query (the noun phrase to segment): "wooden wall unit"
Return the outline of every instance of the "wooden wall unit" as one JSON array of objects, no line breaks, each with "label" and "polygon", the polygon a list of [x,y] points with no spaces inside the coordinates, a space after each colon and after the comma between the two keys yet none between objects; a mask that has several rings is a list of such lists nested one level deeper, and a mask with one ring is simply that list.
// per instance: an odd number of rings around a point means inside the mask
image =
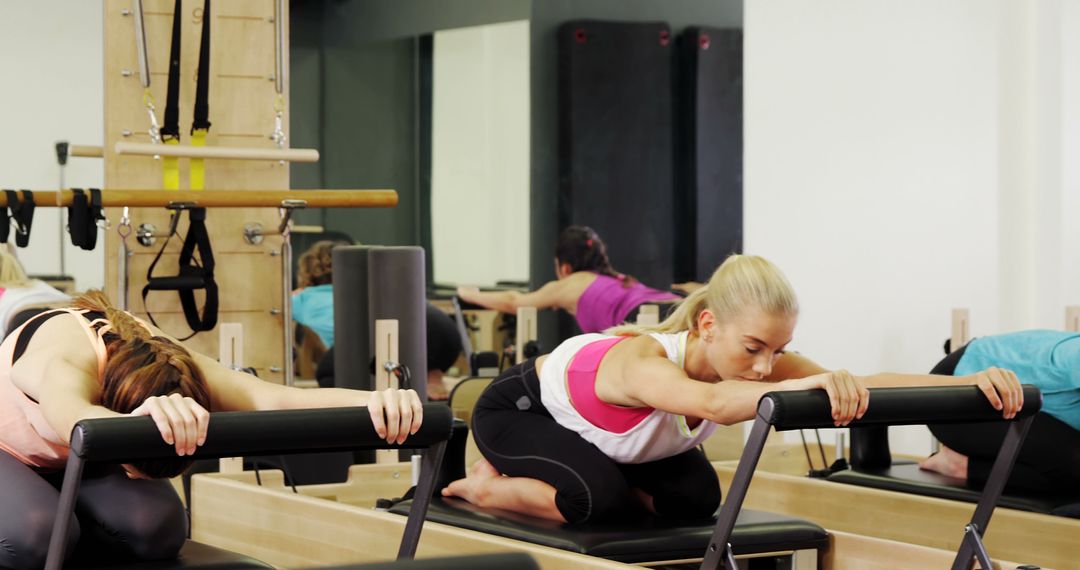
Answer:
[{"label": "wooden wall unit", "polygon": [[[276,148],[273,139],[276,90],[274,0],[234,0],[212,3],[209,102],[211,124],[206,146]],[[259,245],[246,244],[241,235],[245,224],[256,222],[272,233],[281,220],[276,208],[208,209],[206,217],[217,266],[215,274],[220,296],[219,322],[236,322],[244,325],[245,365],[254,366],[262,379],[282,383],[285,366],[282,277],[281,236],[267,235]],[[162,188],[162,163],[152,157],[119,155],[112,151],[118,141],[150,142],[148,116],[143,100],[135,38],[134,0],[105,0],[105,187],[113,189]],[[205,187],[224,190],[289,189],[289,165],[273,161],[205,160]],[[142,0],[151,83],[159,123],[163,122],[174,1],[170,0]],[[183,0],[180,106],[181,144],[189,144],[194,102],[202,22],[202,0]],[[140,316],[147,314],[141,298],[147,268],[161,246],[161,238],[152,247],[141,246],[131,235],[127,285],[128,309]],[[179,337],[190,334],[175,292],[152,292],[147,304],[165,332]],[[120,300],[119,250],[122,242],[115,228],[122,213],[115,207],[106,212],[114,227],[106,232],[106,292],[115,302]],[[186,213],[154,275],[176,275],[176,259],[187,225]],[[132,227],[151,222],[161,232],[168,228],[169,212],[162,208],[131,208]],[[219,351],[216,328],[184,342],[188,347],[215,357]],[[180,189],[189,189],[189,160],[180,159]],[[288,93],[285,81],[285,127],[288,131]],[[285,33],[284,53],[288,53],[288,37]]]}]

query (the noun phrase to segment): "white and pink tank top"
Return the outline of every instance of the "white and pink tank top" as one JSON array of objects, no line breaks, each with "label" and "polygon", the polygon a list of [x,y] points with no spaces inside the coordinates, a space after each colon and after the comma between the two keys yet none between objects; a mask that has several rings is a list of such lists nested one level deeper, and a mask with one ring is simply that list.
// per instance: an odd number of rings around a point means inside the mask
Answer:
[{"label": "white and pink tank top", "polygon": [[30,398],[17,387],[11,377],[13,354],[20,335],[25,327],[38,318],[43,318],[46,313],[67,313],[73,316],[83,328],[98,356],[98,380],[103,376],[108,351],[102,337],[112,326],[106,319],[87,320],[84,316],[89,311],[78,309],[65,308],[52,310],[29,320],[9,335],[0,345],[0,449],[27,465],[38,470],[47,471],[63,469],[69,453],[69,447],[60,436],[46,420],[38,402]]},{"label": "white and pink tank top", "polygon": [[[716,430],[716,424],[704,420],[693,429],[688,428],[686,417],[653,408],[629,408],[605,403],[596,396],[595,387],[596,373],[603,358],[610,348],[625,338],[593,333],[572,337],[558,346],[546,359],[540,377],[542,403],[559,424],[576,432],[618,463],[645,463],[676,455],[698,446]],[[687,332],[678,333],[653,333],[649,335],[663,346],[669,359],[682,368],[684,364]]]}]

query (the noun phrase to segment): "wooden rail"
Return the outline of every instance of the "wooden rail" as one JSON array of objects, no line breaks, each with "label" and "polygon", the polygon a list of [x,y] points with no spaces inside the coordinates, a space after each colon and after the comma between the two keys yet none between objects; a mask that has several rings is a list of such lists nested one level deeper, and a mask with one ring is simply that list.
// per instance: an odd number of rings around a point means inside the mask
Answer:
[{"label": "wooden rail", "polygon": [[[301,190],[208,190],[196,191],[138,190],[117,190],[103,189],[102,194],[102,207],[163,207],[173,203],[190,203],[195,207],[277,207],[287,200],[302,200],[310,208],[368,208],[395,207],[399,201],[395,190],[329,190],[323,189]],[[36,207],[64,207],[72,204],[73,190],[62,190],[32,191]],[[7,195],[0,191],[0,206],[8,206]]]},{"label": "wooden rail", "polygon": [[260,160],[296,162],[318,162],[320,153],[314,149],[285,149],[207,146],[201,147],[184,145],[141,143],[119,141],[114,144],[114,151],[119,155],[162,156],[186,158],[245,160]]}]

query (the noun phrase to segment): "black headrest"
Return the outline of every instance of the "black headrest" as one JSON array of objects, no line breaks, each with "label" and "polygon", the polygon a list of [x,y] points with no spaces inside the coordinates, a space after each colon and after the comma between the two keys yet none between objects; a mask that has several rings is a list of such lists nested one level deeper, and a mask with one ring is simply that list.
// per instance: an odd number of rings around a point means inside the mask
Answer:
[{"label": "black headrest", "polygon": [[[443,404],[424,404],[423,409],[423,423],[417,433],[409,436],[403,445],[389,445],[376,434],[367,408],[357,407],[274,411],[212,413],[205,443],[196,450],[193,459],[253,455],[268,455],[304,452],[391,448],[422,448],[449,439],[453,417],[450,408]],[[75,425],[71,437],[71,452],[87,461],[120,462],[159,458],[175,457],[175,448],[164,442],[158,429],[149,416],[81,420]]]},{"label": "black headrest", "polygon": [[[977,386],[935,386],[931,387],[888,388],[871,389],[868,410],[862,419],[851,422],[850,426],[883,425],[905,425],[935,423],[955,423],[1003,421],[1001,412],[994,409]],[[763,417],[778,430],[834,427],[829,399],[824,389],[767,393],[759,404],[759,414],[765,412],[767,399],[771,401],[771,417]],[[1016,419],[1033,415],[1041,409],[1042,396],[1038,388],[1031,385],[1023,385],[1024,404]]]}]

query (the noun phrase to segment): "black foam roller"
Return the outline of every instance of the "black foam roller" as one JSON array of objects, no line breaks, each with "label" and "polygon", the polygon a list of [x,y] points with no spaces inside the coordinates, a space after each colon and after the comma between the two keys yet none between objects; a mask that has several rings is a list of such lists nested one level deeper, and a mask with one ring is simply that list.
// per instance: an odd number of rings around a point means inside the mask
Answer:
[{"label": "black foam roller", "polygon": [[[425,257],[423,248],[408,246],[404,247],[375,247],[368,250],[368,292],[370,323],[370,334],[374,335],[375,319],[397,319],[399,328],[399,361],[410,369],[412,380],[411,386],[426,400],[427,356],[426,323]],[[335,303],[338,289],[335,285]]]},{"label": "black foam roller", "polygon": [[339,246],[332,250],[335,346],[334,353],[334,383],[335,387],[369,390],[373,388],[373,378],[370,372],[370,361],[373,356],[371,339],[372,327],[368,299],[368,246]]}]

